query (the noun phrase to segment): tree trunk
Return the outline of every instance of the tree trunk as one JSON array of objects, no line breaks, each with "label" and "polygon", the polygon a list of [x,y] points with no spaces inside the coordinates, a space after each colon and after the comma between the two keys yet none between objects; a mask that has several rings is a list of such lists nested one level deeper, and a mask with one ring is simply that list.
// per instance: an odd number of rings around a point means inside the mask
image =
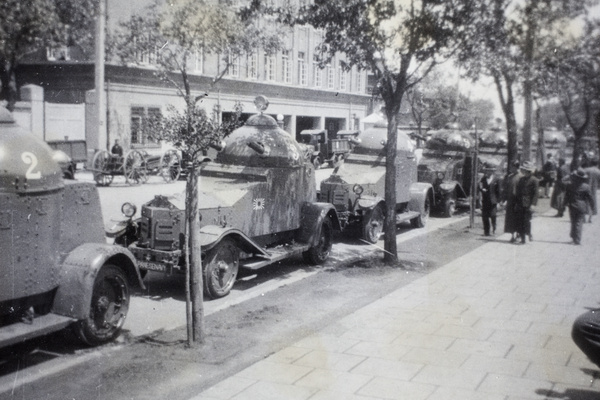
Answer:
[{"label": "tree trunk", "polygon": [[385,198],[386,208],[386,215],[384,227],[384,262],[390,264],[395,263],[397,259],[396,226],[396,183],[397,161],[397,134],[399,105],[394,104],[389,96],[385,102],[388,123],[386,153]]},{"label": "tree trunk", "polygon": [[523,86],[524,108],[524,117],[522,145],[522,157],[523,161],[531,161],[532,113],[533,98],[532,94],[533,88],[533,64],[535,45],[535,38],[537,26],[534,13],[537,8],[537,0],[531,0],[529,5],[525,7],[527,30],[525,40],[525,47],[524,51],[525,61],[525,80]]},{"label": "tree trunk", "polygon": [[198,189],[200,180],[198,171],[194,168],[190,173],[191,174],[186,192],[189,200],[187,208],[189,235],[190,267],[190,288],[192,323],[193,342],[199,344],[204,343],[204,330],[203,317],[204,313],[203,302],[203,272],[201,260],[200,229],[198,214]]},{"label": "tree trunk", "polygon": [[595,125],[597,136],[598,141],[597,142],[596,153],[599,158],[600,156],[600,112],[597,112],[595,116]]}]

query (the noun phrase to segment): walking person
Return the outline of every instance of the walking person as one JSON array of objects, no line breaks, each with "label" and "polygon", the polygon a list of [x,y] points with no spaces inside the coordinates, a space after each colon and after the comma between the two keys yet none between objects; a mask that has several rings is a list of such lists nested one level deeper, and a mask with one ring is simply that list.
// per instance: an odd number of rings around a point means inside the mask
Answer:
[{"label": "walking person", "polygon": [[582,168],[579,168],[570,175],[570,182],[567,187],[565,195],[565,202],[569,209],[569,213],[571,225],[570,235],[575,245],[581,244],[583,223],[585,222],[585,217],[588,212],[589,206],[591,209],[592,201],[592,195],[590,190],[590,186],[587,182],[588,176]]},{"label": "walking person", "polygon": [[484,236],[490,236],[490,226],[494,235],[496,231],[496,227],[497,205],[500,200],[500,187],[498,179],[495,175],[495,168],[491,166],[486,166],[484,169],[484,175],[479,182],[478,189],[481,195],[481,199],[482,203],[481,212],[484,230]]},{"label": "walking person", "polygon": [[550,189],[553,185],[556,178],[556,172],[557,166],[555,162],[551,153],[547,153],[547,159],[542,168],[542,180],[540,183],[544,190],[544,197],[549,198]]},{"label": "walking person", "polygon": [[564,199],[566,186],[565,179],[568,179],[570,172],[569,166],[566,163],[565,158],[559,158],[559,162],[558,167],[556,173],[556,180],[554,185],[554,189],[552,193],[551,202],[551,207],[557,210],[555,217],[563,217],[565,208]]},{"label": "walking person", "polygon": [[588,222],[592,222],[592,216],[597,214],[597,198],[596,196],[598,187],[600,184],[600,170],[598,167],[598,158],[593,158],[590,162],[590,167],[584,168],[584,172],[588,175],[590,188],[591,193],[593,202],[590,210],[589,211],[589,217]]},{"label": "walking person", "polygon": [[532,216],[533,212],[532,208],[537,204],[538,197],[539,183],[538,179],[533,174],[535,168],[531,162],[526,161],[521,165],[520,170],[523,175],[517,183],[516,190],[516,202],[515,206],[516,226],[516,231],[520,236],[522,245],[526,243],[526,237],[528,237],[530,242],[533,240],[531,225]]},{"label": "walking person", "polygon": [[516,198],[516,187],[519,180],[522,176],[519,169],[520,165],[519,161],[514,161],[511,166],[509,173],[506,177],[504,183],[504,188],[503,192],[505,203],[506,201],[504,231],[511,234],[510,242],[513,243],[516,239],[515,235],[516,233],[516,216],[515,212]]}]

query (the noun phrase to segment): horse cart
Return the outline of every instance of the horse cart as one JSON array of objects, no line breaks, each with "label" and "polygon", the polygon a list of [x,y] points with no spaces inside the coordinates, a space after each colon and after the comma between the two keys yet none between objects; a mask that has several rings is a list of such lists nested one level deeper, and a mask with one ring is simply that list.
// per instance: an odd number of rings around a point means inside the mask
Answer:
[{"label": "horse cart", "polygon": [[171,149],[166,151],[161,155],[153,155],[137,150],[132,150],[128,152],[123,156],[112,154],[105,150],[100,151],[95,154],[92,161],[92,171],[97,185],[102,186],[108,186],[112,183],[114,176],[124,176],[127,183],[133,185],[146,183],[151,175],[159,175],[168,183],[178,180],[181,173],[181,157],[176,150]]}]

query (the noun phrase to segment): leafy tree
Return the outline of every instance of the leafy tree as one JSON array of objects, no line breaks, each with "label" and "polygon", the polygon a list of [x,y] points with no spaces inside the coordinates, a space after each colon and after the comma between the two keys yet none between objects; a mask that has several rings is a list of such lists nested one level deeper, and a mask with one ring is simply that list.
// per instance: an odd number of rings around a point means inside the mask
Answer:
[{"label": "leafy tree", "polygon": [[95,0],[1,0],[0,5],[0,13],[2,17],[0,21],[0,80],[2,85],[0,93],[0,98],[7,101],[11,110],[17,98],[17,92],[14,73],[20,61],[26,56],[49,46],[79,44],[84,49],[93,48],[94,15],[95,11]]},{"label": "leafy tree", "polygon": [[[469,23],[473,0],[411,0],[400,3],[389,0],[315,0],[309,4],[296,8],[292,6],[277,10],[282,21],[291,25],[309,25],[324,32],[323,43],[315,50],[322,66],[326,65],[339,54],[346,58],[340,62],[342,68],[349,69],[355,65],[358,69],[371,71],[376,78],[379,93],[384,103],[388,124],[385,189],[386,214],[384,248],[384,260],[389,263],[397,261],[396,226],[395,222],[396,188],[396,162],[397,129],[399,122],[399,114],[404,95],[431,71],[433,67],[451,55],[457,40]],[[261,0],[253,0],[247,11],[265,10]]]},{"label": "leafy tree", "polygon": [[600,139],[600,29],[600,20],[592,20],[586,22],[581,38],[575,38],[567,43],[562,43],[561,47],[545,56],[545,73],[542,77],[543,84],[538,85],[547,89],[544,93],[547,97],[557,96],[567,124],[573,130],[574,142],[573,157],[571,167],[576,168],[582,155],[582,140],[587,132],[594,131]]},{"label": "leafy tree", "polygon": [[494,81],[505,118],[508,135],[508,162],[512,163],[518,156],[517,135],[517,125],[515,113],[515,101],[518,95],[524,94],[525,109],[523,159],[530,159],[531,125],[531,107],[533,96],[540,88],[534,85],[541,68],[541,59],[543,54],[553,50],[549,44],[554,38],[566,35],[567,23],[585,11],[586,0],[569,1],[565,0],[483,0],[478,3],[477,18],[468,33],[459,54],[460,64],[466,75],[476,80],[482,75],[491,77]]},{"label": "leafy tree", "polygon": [[[171,85],[185,102],[184,112],[178,112],[171,108],[171,115],[161,121],[153,131],[156,139],[168,141],[187,155],[191,162],[186,189],[186,217],[187,223],[186,246],[186,274],[188,281],[188,341],[202,343],[204,339],[203,314],[203,283],[199,224],[192,222],[198,220],[198,169],[203,160],[201,156],[211,145],[217,146],[221,139],[238,125],[234,123],[222,123],[199,108],[197,103],[210,94],[215,86],[226,73],[234,57],[262,48],[267,52],[273,52],[281,46],[281,32],[276,24],[266,24],[260,16],[242,21],[230,1],[215,2],[200,0],[169,0],[165,2],[158,0],[143,12],[133,16],[122,24],[122,28],[115,38],[117,56],[126,64],[139,64],[143,58],[154,64],[157,78]],[[190,80],[189,69],[194,56],[199,52],[221,56],[222,69],[213,78],[209,87],[194,89]]]}]

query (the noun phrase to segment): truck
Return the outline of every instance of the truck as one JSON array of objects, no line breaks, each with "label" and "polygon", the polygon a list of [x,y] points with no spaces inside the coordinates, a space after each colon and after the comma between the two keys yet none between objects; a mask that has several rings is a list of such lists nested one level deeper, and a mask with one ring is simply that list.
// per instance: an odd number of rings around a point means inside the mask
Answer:
[{"label": "truck", "polygon": [[316,169],[320,169],[322,165],[326,163],[331,167],[333,167],[346,158],[356,143],[356,138],[359,134],[359,130],[341,130],[337,132],[335,140],[328,137],[328,131],[324,129],[313,129],[311,130],[304,130],[300,133],[303,143],[310,147],[311,151],[311,161]]},{"label": "truck", "polygon": [[126,248],[107,244],[105,236],[99,198],[96,187],[90,183],[63,180],[60,166],[54,161],[52,149],[45,143],[17,125],[7,108],[0,107],[0,228],[0,273],[0,348],[70,327],[86,345],[101,345],[119,336],[129,309],[131,287],[144,287],[134,255]]},{"label": "truck", "polygon": [[[331,175],[320,183],[320,201],[331,203],[335,206],[341,222],[342,229],[357,232],[359,237],[370,243],[377,243],[383,232],[385,213],[385,191],[387,124],[381,123],[360,133],[357,138],[357,145],[340,166],[336,167]],[[421,227],[425,226],[433,199],[433,190],[431,184],[417,181],[417,164],[414,145],[406,132],[398,129],[396,179],[396,215],[392,216],[399,223],[409,220],[413,227]]]},{"label": "truck", "polygon": [[[268,101],[260,95],[259,113],[250,117],[245,124],[225,138],[222,151],[217,154],[214,161],[208,159],[201,167],[198,199],[204,292],[210,298],[220,298],[229,294],[235,282],[239,269],[256,270],[296,255],[302,255],[307,263],[315,265],[325,262],[332,248],[333,231],[342,229],[334,205],[317,201],[315,174],[314,166],[306,156],[306,148],[295,140],[289,133],[279,127],[275,119],[265,113]],[[186,217],[184,196],[177,198],[157,195],[154,199],[142,205],[140,217],[134,218],[136,211],[127,203],[122,206],[128,219],[111,234],[116,242],[125,246],[134,254],[142,270],[168,273],[185,272],[185,237]]]}]

